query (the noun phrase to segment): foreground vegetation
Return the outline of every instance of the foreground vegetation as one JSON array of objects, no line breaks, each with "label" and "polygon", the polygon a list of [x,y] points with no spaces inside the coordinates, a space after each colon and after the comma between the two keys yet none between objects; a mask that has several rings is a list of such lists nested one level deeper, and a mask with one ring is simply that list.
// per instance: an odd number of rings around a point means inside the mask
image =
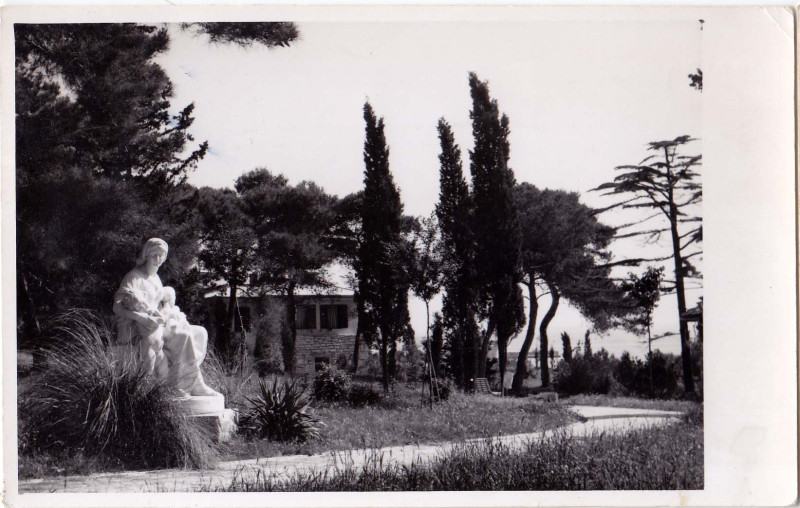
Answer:
[{"label": "foreground vegetation", "polygon": [[240,478],[234,480],[226,491],[408,491],[431,490],[654,490],[703,489],[703,427],[693,418],[665,428],[651,428],[636,430],[624,435],[596,434],[580,440],[559,432],[542,442],[529,444],[523,451],[514,451],[500,443],[466,444],[432,463],[407,466],[383,463],[378,455],[362,467],[342,465],[327,471],[299,474],[287,481],[278,481],[265,474],[251,481]]},{"label": "foreground vegetation", "polygon": [[577,420],[576,416],[562,406],[535,401],[531,399],[503,398],[487,395],[467,395],[457,391],[446,401],[439,402],[430,407],[420,401],[419,385],[397,384],[393,395],[372,406],[357,408],[335,403],[314,403],[313,414],[323,422],[318,439],[301,442],[284,442],[255,439],[240,435],[221,447],[222,459],[227,460],[295,454],[314,454],[326,451],[441,442],[518,433],[525,433],[554,428]]}]

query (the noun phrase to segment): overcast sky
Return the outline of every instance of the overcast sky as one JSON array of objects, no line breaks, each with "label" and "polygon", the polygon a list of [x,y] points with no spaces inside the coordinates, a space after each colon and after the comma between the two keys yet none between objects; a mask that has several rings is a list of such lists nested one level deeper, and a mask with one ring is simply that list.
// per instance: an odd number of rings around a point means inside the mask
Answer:
[{"label": "overcast sky", "polygon": [[[191,129],[197,140],[209,140],[210,151],[189,181],[197,186],[229,187],[240,174],[260,166],[285,175],[294,183],[312,179],[329,192],[341,196],[362,188],[364,127],[361,108],[367,99],[385,120],[391,168],[408,214],[428,215],[438,198],[438,142],[435,124],[442,115],[450,122],[464,155],[464,171],[468,175],[468,149],[472,147],[467,74],[471,70],[490,83],[490,91],[510,120],[511,164],[517,179],[541,187],[579,191],[585,204],[601,207],[610,203],[588,189],[613,178],[615,165],[636,163],[646,156],[646,142],[688,134],[701,138],[702,95],[688,86],[687,74],[702,66],[702,36],[697,18],[676,16],[674,10],[668,19],[541,21],[523,22],[338,23],[298,22],[301,38],[290,48],[270,49],[214,45],[171,26],[171,48],[160,60],[175,84],[175,108],[194,101],[196,121]],[[560,350],[559,333],[567,330],[576,344],[590,325],[564,303],[549,329],[552,343]],[[593,349],[605,348],[617,355],[626,349],[639,356],[647,348],[638,338],[622,331],[612,331],[603,337],[593,336]],[[675,295],[667,295],[656,311],[654,333],[677,332]],[[643,252],[668,253],[667,241],[645,247],[639,240],[611,245],[617,259]],[[412,302],[412,323],[418,336],[424,336],[425,316],[422,302]],[[681,350],[677,336],[655,342],[653,346],[675,354]],[[611,225],[625,222],[628,217],[609,215],[601,218]],[[691,144],[686,153],[702,153],[701,140]],[[688,294],[688,306],[694,305],[701,293],[696,290]],[[540,318],[549,302],[545,296],[540,302]],[[518,351],[521,339],[514,340],[508,349]]]}]

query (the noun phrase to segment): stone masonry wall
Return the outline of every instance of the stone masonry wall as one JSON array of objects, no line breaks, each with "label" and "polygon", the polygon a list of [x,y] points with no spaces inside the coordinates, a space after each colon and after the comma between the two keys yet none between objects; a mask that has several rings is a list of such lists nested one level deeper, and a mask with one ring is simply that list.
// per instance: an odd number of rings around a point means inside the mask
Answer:
[{"label": "stone masonry wall", "polygon": [[[298,333],[295,349],[295,374],[313,376],[315,372],[316,361],[324,359],[333,367],[341,369],[349,369],[352,364],[352,358],[355,335],[302,335]],[[368,348],[363,344],[359,351],[359,371],[364,367],[368,353]]]}]

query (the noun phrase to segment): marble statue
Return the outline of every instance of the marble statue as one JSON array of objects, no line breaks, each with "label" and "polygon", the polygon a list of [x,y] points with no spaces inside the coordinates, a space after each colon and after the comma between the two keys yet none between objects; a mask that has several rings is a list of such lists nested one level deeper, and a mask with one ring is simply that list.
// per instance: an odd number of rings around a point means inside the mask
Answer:
[{"label": "marble statue", "polygon": [[146,241],[136,262],[136,266],[125,275],[114,297],[113,311],[117,318],[117,345],[130,345],[138,350],[139,357],[146,372],[165,381],[175,389],[179,398],[222,396],[205,383],[200,366],[206,356],[208,337],[207,331],[201,326],[191,325],[175,303],[176,297],[174,289],[163,285],[157,273],[168,255],[168,245],[164,240],[152,238]]}]

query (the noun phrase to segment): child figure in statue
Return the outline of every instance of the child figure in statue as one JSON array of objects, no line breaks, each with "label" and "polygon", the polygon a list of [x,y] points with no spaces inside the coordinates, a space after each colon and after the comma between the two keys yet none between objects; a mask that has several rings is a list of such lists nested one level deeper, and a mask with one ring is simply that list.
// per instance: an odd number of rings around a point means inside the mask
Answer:
[{"label": "child figure in statue", "polygon": [[[144,334],[139,337],[139,347],[141,357],[147,359],[148,374],[154,374],[160,379],[166,378],[168,370],[168,363],[163,351],[163,336],[164,328],[160,325],[152,333]],[[142,316],[146,316],[154,320],[161,325],[165,325],[165,320],[157,309],[149,305],[143,292],[128,287],[119,289],[116,296],[117,301],[123,309]],[[152,363],[148,360],[152,359]]]}]

